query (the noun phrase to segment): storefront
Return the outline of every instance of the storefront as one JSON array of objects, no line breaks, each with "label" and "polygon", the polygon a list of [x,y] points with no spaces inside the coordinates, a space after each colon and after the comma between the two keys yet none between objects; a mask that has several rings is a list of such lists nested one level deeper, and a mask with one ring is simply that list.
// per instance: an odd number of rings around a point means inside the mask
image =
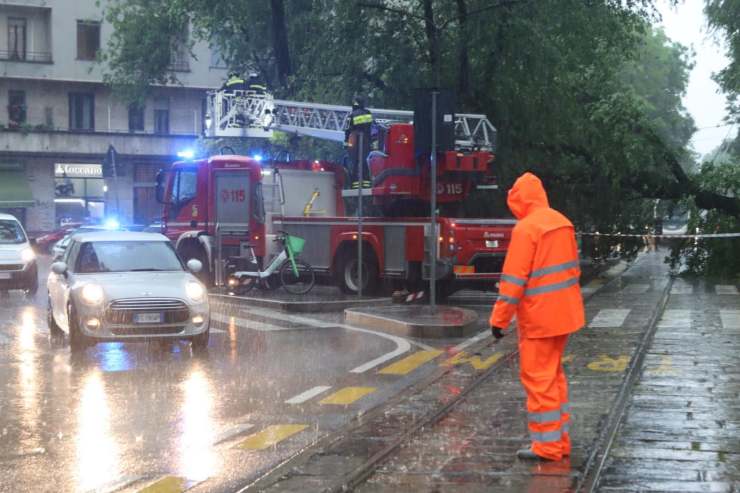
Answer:
[{"label": "storefront", "polygon": [[105,216],[105,197],[107,188],[103,175],[101,164],[56,163],[54,173],[54,198],[57,225],[73,222],[101,222]]}]

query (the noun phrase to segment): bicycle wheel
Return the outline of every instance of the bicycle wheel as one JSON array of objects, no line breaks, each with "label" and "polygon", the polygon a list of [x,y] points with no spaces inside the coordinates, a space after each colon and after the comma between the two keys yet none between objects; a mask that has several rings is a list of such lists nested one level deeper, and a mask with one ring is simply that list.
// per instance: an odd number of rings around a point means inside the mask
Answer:
[{"label": "bicycle wheel", "polygon": [[255,277],[242,277],[239,282],[239,283],[234,289],[234,293],[241,295],[245,294],[252,290],[259,282],[259,279]]},{"label": "bicycle wheel", "polygon": [[298,275],[294,272],[290,261],[286,260],[281,266],[279,274],[281,283],[285,290],[292,294],[304,294],[309,292],[313,287],[315,283],[315,275],[311,266],[303,260],[295,260],[296,264]]}]

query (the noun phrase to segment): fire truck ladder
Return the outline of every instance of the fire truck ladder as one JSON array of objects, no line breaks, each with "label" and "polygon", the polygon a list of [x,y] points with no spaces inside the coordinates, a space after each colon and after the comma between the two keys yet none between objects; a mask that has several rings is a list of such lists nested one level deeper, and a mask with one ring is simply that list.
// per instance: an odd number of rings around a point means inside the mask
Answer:
[{"label": "fire truck ladder", "polygon": [[[344,133],[351,107],[325,104],[299,102],[274,99],[270,93],[264,94],[248,91],[211,91],[207,97],[207,111],[205,136],[210,137],[246,137],[269,138],[275,130],[339,142],[344,141]],[[481,114],[455,114],[456,148],[460,150],[478,149],[490,151],[494,150],[496,130],[486,116]],[[409,123],[413,120],[413,111],[370,108],[375,120],[382,124],[398,123],[402,122]]]}]

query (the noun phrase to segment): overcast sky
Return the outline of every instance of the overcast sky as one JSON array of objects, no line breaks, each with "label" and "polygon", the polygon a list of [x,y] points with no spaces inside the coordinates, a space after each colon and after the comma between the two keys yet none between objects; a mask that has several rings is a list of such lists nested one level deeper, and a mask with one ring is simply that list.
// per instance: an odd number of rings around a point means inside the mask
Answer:
[{"label": "overcast sky", "polygon": [[672,39],[692,48],[695,52],[695,66],[691,74],[684,104],[693,117],[699,129],[692,139],[694,149],[702,155],[711,151],[721,143],[726,137],[735,135],[737,126],[726,126],[711,128],[717,125],[725,125],[725,98],[719,87],[711,78],[712,74],[720,70],[729,63],[721,36],[714,35],[709,30],[703,12],[704,0],[685,0],[676,7],[670,7],[668,0],[662,0],[658,3],[663,19],[663,26],[667,35]]}]

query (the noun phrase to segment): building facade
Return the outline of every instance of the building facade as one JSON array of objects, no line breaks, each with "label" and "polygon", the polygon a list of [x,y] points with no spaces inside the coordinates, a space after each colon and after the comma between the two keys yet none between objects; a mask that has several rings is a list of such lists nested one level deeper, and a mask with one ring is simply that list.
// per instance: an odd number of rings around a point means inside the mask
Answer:
[{"label": "building facade", "polygon": [[[50,231],[65,222],[98,221],[113,215],[123,222],[147,224],[159,217],[160,206],[156,203],[154,187],[157,171],[177,159],[177,152],[192,146],[202,131],[206,91],[220,86],[226,76],[226,67],[206,43],[196,43],[193,57],[185,50],[173,54],[171,67],[181,84],[154,88],[143,107],[130,107],[118,99],[102,81],[102,68],[96,60],[99,50],[105,47],[112,32],[112,26],[103,20],[104,0],[99,7],[94,0],[0,0],[0,212],[9,212],[19,217],[30,232]],[[104,173],[103,162],[111,145],[116,151],[117,173]]]}]

